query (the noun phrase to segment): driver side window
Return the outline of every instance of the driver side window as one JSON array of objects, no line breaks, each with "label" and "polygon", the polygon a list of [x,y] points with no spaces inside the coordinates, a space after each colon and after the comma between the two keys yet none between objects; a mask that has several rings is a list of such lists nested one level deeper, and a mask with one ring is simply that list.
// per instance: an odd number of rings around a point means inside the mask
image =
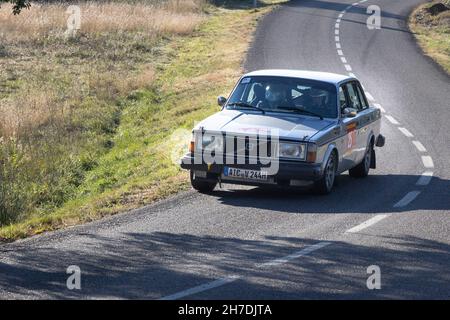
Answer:
[{"label": "driver side window", "polygon": [[354,85],[350,82],[345,85],[346,87],[349,99],[348,105],[347,107],[353,108],[357,110],[358,111],[362,109],[361,104],[359,99],[358,94]]}]

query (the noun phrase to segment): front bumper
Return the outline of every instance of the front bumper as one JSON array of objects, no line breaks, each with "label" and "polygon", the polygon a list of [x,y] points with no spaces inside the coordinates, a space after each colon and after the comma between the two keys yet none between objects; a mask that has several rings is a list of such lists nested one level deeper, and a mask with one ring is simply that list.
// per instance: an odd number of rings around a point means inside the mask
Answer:
[{"label": "front bumper", "polygon": [[205,163],[197,164],[194,163],[194,158],[189,153],[182,158],[180,167],[189,170],[206,172],[206,177],[200,179],[208,181],[216,181],[220,180],[227,183],[231,183],[249,185],[273,184],[282,185],[290,185],[292,181],[299,181],[310,182],[318,180],[322,177],[323,172],[320,163],[308,163],[296,161],[283,160],[279,160],[278,170],[275,175],[270,175],[267,182],[248,180],[244,180],[225,177],[222,174],[225,167],[254,170],[264,170],[264,166],[257,164],[213,164],[209,165]]}]

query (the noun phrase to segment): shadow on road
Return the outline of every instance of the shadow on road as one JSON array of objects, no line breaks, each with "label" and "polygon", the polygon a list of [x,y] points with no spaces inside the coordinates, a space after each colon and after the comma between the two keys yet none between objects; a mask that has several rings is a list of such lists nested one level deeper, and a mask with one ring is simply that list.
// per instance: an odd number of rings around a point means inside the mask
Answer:
[{"label": "shadow on road", "polygon": [[[294,213],[384,213],[420,210],[450,210],[450,202],[446,193],[450,190],[450,181],[434,177],[427,188],[414,185],[420,177],[416,175],[403,175],[389,174],[387,175],[371,175],[363,179],[354,179],[347,175],[340,176],[337,185],[331,194],[324,196],[315,195],[311,188],[297,189],[262,188],[244,189],[224,189],[218,189],[211,194],[224,204],[239,207],[248,207]],[[412,203],[404,207],[395,208],[392,206],[411,190],[423,191]]]},{"label": "shadow on road", "polygon": [[[137,233],[122,234],[120,239],[92,234],[83,234],[83,245],[77,248],[65,247],[16,247],[9,252],[1,252],[0,267],[0,297],[63,298],[106,298],[155,299],[230,275],[239,275],[244,277],[235,283],[188,298],[257,299],[358,298],[448,298],[450,291],[449,257],[450,245],[441,242],[410,236],[381,238],[382,246],[366,246],[337,241],[307,257],[301,258],[279,267],[264,269],[255,268],[255,264],[262,263],[291,254],[309,245],[316,244],[318,240],[287,237],[267,237],[262,240],[250,240],[202,235],[156,232],[151,234]],[[66,267],[73,264],[82,269],[82,290],[69,291],[66,287]],[[382,290],[370,290],[366,289],[367,267],[376,264],[382,269]]]}]

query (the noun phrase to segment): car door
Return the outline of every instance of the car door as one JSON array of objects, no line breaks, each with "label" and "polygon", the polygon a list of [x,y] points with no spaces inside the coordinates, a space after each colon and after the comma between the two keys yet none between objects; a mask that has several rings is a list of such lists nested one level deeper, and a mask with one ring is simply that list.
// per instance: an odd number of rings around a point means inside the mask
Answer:
[{"label": "car door", "polygon": [[356,162],[356,139],[357,117],[350,117],[344,114],[344,110],[350,110],[353,106],[353,104],[348,93],[348,89],[347,87],[348,83],[343,83],[339,88],[339,102],[341,117],[341,132],[345,133],[341,138],[339,143],[340,147],[339,150],[342,155],[342,162],[340,166],[340,171],[344,171],[349,169],[355,166]]},{"label": "car door", "polygon": [[348,97],[348,103],[349,107],[356,112],[356,116],[352,118],[352,126],[349,131],[349,145],[353,152],[353,159],[355,165],[360,163],[364,157],[366,149],[367,141],[367,125],[369,121],[368,114],[365,110],[367,110],[365,100],[362,101],[359,93],[358,92],[358,85],[357,81],[351,81],[346,84],[347,93]]},{"label": "car door", "polygon": [[353,82],[353,86],[355,89],[358,96],[359,101],[358,112],[358,138],[360,141],[360,145],[358,153],[358,157],[357,162],[361,162],[364,158],[365,153],[367,149],[367,145],[369,141],[370,127],[372,120],[371,114],[372,110],[370,108],[361,85],[358,81]]}]

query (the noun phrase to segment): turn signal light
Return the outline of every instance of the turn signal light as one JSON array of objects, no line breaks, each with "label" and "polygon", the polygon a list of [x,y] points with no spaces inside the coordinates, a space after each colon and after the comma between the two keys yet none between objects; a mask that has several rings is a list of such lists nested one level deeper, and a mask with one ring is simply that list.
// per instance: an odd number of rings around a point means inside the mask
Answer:
[{"label": "turn signal light", "polygon": [[189,152],[194,153],[195,148],[195,144],[194,141],[190,141],[189,148]]},{"label": "turn signal light", "polygon": [[316,161],[317,153],[316,151],[309,151],[307,154],[307,162],[314,162]]},{"label": "turn signal light", "polygon": [[317,158],[317,145],[315,144],[309,144],[308,146],[308,150],[306,160],[308,162],[315,162]]}]

